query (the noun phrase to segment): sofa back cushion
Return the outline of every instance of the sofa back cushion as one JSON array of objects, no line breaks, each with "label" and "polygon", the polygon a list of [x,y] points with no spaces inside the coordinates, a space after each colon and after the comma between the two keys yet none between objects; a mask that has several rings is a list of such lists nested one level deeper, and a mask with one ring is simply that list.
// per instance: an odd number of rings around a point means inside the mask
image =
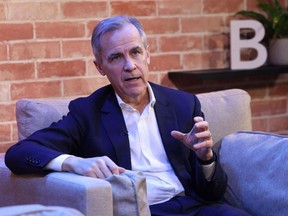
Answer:
[{"label": "sofa back cushion", "polygon": [[68,107],[70,100],[68,99],[58,99],[54,100],[50,99],[22,99],[16,102],[16,116],[18,131],[18,135],[19,141],[27,137],[36,131],[49,126],[53,123],[61,119],[64,114],[65,116],[68,112]]},{"label": "sofa back cushion", "polygon": [[234,132],[242,130],[252,130],[251,111],[250,104],[251,98],[249,94],[245,91],[240,89],[228,89],[230,90],[225,90],[206,93],[199,94],[197,95],[202,105],[202,109],[209,124],[209,128],[213,137],[213,141],[217,144],[215,145],[216,151],[219,146],[219,141],[225,136]]},{"label": "sofa back cushion", "polygon": [[[251,130],[250,96],[246,91],[238,89],[227,90],[198,94],[197,95],[202,105],[202,109],[210,126],[210,129],[212,133],[214,142],[218,142],[220,139],[229,134],[241,130]],[[53,122],[62,118],[62,116],[67,114],[68,110],[69,99],[58,99],[54,100],[50,99],[21,99],[16,104],[16,115],[18,130],[18,138],[21,140],[28,136],[37,130],[47,127]]]}]

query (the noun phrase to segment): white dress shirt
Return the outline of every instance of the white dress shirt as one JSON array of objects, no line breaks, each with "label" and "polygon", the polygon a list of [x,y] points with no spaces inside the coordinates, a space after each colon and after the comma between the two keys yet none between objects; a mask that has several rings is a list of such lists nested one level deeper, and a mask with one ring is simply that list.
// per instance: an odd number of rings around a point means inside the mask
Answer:
[{"label": "white dress shirt", "polygon": [[184,191],[184,189],[174,172],[168,160],[161,138],[158,127],[154,110],[154,105],[156,102],[154,95],[150,86],[148,86],[150,98],[150,102],[146,106],[141,114],[131,106],[123,102],[121,98],[117,95],[117,99],[122,111],[128,132],[130,147],[132,171],[140,171],[146,176],[147,192],[148,203],[151,205],[167,201],[176,195]]}]

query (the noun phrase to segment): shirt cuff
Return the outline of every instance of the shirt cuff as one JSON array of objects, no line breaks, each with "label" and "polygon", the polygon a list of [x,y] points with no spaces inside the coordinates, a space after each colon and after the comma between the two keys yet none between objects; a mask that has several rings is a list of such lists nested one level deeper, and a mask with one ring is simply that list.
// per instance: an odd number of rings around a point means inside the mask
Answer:
[{"label": "shirt cuff", "polygon": [[215,161],[210,164],[206,165],[201,165],[202,167],[203,172],[206,179],[206,180],[210,181],[214,173],[215,169],[215,165],[216,165]]},{"label": "shirt cuff", "polygon": [[45,167],[45,169],[49,170],[58,171],[62,171],[62,165],[65,160],[69,157],[72,156],[67,154],[63,154],[51,160]]}]

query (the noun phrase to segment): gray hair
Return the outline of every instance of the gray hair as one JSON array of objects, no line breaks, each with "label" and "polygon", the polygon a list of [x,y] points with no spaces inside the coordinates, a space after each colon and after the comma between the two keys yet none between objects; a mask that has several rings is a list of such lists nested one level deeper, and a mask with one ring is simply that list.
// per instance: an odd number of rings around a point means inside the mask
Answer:
[{"label": "gray hair", "polygon": [[139,33],[142,41],[145,48],[147,48],[148,44],[147,40],[147,36],[141,24],[135,17],[125,16],[114,16],[100,21],[94,29],[92,35],[91,39],[91,43],[93,51],[93,53],[97,62],[101,62],[102,61],[101,57],[101,53],[102,49],[101,47],[100,40],[101,36],[106,33],[121,29],[124,25],[129,24],[131,24],[135,26]]}]

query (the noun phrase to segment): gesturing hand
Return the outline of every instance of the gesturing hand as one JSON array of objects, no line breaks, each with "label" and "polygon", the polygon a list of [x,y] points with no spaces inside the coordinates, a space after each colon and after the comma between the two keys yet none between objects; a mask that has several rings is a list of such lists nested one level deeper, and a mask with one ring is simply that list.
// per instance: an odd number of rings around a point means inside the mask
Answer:
[{"label": "gesturing hand", "polygon": [[195,133],[185,133],[187,134],[177,131],[172,131],[171,134],[174,138],[179,140],[185,145],[189,148],[196,152],[198,158],[199,158],[204,161],[207,160],[211,159],[213,157],[213,153],[212,149],[213,145],[213,141],[211,136],[211,132],[209,130],[208,126],[209,126],[207,121],[206,121],[201,117],[196,117],[194,118],[195,124],[193,128],[193,129]]},{"label": "gesturing hand", "polygon": [[90,158],[83,158],[74,156],[70,156],[63,162],[62,169],[64,171],[71,172],[79,175],[98,178],[104,179],[114,174],[120,174],[125,172],[125,169],[116,165],[110,158],[106,156]]}]

